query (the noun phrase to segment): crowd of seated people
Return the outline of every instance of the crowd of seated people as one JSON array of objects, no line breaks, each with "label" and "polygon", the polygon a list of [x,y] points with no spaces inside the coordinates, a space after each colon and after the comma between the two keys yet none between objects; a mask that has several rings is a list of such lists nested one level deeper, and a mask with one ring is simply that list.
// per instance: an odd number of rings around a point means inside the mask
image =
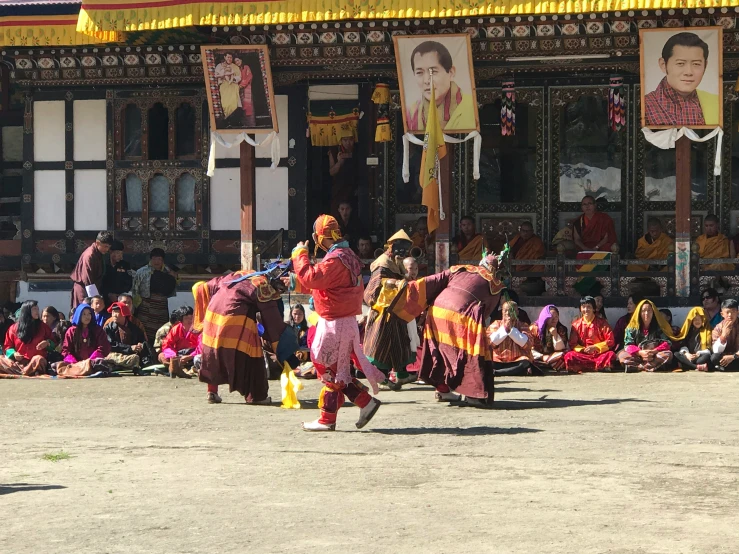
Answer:
[{"label": "crowd of seated people", "polygon": [[[702,296],[704,307],[693,307],[680,328],[672,325],[672,314],[670,310],[660,310],[649,300],[631,296],[628,300],[628,313],[617,321],[615,332],[606,319],[598,314],[596,299],[591,296],[582,297],[579,303],[579,316],[567,327],[560,319],[559,309],[554,305],[544,306],[534,324],[528,325],[514,300],[505,300],[487,330],[496,375],[529,375],[542,372],[564,372],[579,373],[593,371],[653,372],[658,371],[739,371],[739,303],[734,299],[721,300],[714,289],[706,289]],[[718,312],[711,314],[717,304]]]},{"label": "crowd of seated people", "polygon": [[68,320],[54,306],[48,306],[41,311],[35,300],[24,301],[13,316],[4,310],[0,310],[0,375],[83,377],[98,374],[116,374],[121,371],[129,371],[136,375],[154,373],[189,378],[196,374],[200,342],[200,335],[191,331],[193,309],[187,305],[173,311],[168,322],[157,330],[154,342],[149,341],[144,326],[132,313],[133,298],[129,293],[123,293],[106,309],[102,296],[84,299],[72,312]]}]

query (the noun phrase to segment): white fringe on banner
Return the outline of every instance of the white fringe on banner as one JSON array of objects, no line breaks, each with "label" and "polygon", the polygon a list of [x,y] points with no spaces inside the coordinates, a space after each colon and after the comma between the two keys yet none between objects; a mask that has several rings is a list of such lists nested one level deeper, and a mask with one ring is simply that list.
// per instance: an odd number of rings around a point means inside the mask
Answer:
[{"label": "white fringe on banner", "polygon": [[232,134],[223,135],[216,132],[211,132],[211,137],[207,176],[212,177],[215,171],[216,153],[216,142],[227,148],[230,148],[244,141],[254,147],[262,146],[265,147],[271,145],[271,169],[274,170],[278,166],[280,159],[280,146],[277,133],[273,131],[266,136],[261,142],[257,142],[246,133]]},{"label": "white fringe on banner", "polygon": [[673,149],[677,140],[684,136],[695,142],[705,142],[717,136],[716,152],[714,166],[714,175],[719,176],[721,172],[722,142],[724,133],[722,127],[717,127],[710,133],[704,137],[698,136],[695,131],[686,127],[679,129],[675,128],[657,131],[653,131],[647,128],[641,128],[646,140],[655,146],[661,149]]},{"label": "white fringe on banner", "polygon": [[[480,159],[481,145],[482,138],[479,132],[474,131],[461,139],[454,138],[445,134],[443,135],[445,142],[455,144],[460,144],[473,139],[473,177],[476,181],[480,178],[479,163]],[[411,133],[407,133],[403,135],[403,154],[402,175],[404,183],[408,183],[410,178],[409,165],[409,143],[411,142],[417,145],[423,146],[424,142],[423,138],[419,138]]]}]

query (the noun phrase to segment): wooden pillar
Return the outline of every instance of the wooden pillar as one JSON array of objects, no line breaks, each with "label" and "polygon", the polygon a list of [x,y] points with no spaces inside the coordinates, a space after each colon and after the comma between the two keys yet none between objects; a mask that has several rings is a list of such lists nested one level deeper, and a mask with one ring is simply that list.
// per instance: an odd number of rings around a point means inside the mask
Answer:
[{"label": "wooden pillar", "polygon": [[259,270],[255,266],[254,242],[256,227],[255,182],[255,148],[243,140],[240,144],[240,187],[241,209],[241,270]]},{"label": "wooden pillar", "polygon": [[446,147],[447,153],[445,157],[440,160],[440,167],[439,172],[441,179],[441,197],[440,199],[446,218],[440,221],[440,225],[436,232],[435,249],[436,247],[435,265],[436,263],[435,271],[438,272],[444,271],[449,268],[450,246],[453,234],[451,226],[451,219],[453,211],[453,181],[454,153],[455,145],[447,143]]},{"label": "wooden pillar", "polygon": [[691,276],[690,272],[691,208],[691,140],[683,135],[676,143],[676,201],[675,208],[676,212],[675,227],[675,295],[681,297],[688,297],[690,293]]}]

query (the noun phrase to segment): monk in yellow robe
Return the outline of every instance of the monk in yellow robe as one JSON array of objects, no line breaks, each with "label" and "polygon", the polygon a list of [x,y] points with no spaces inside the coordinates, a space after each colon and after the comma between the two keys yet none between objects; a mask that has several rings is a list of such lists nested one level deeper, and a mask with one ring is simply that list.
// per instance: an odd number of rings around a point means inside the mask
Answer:
[{"label": "monk in yellow robe", "polygon": [[[699,247],[699,256],[701,259],[706,258],[735,258],[736,254],[733,244],[726,236],[719,232],[719,221],[717,216],[713,215],[707,215],[704,221],[704,234],[699,236],[696,241]],[[732,271],[735,269],[733,264],[713,264],[705,265],[701,264],[701,271]]]},{"label": "monk in yellow robe", "polygon": [[429,235],[428,230],[427,219],[425,215],[417,220],[415,228],[415,232],[411,235],[412,247],[414,248],[418,248],[424,253],[431,249],[433,244],[433,235]]},{"label": "monk in yellow robe", "polygon": [[[540,237],[535,236],[532,223],[525,222],[520,225],[519,233],[514,236],[509,242],[511,258],[521,260],[531,260],[544,258],[546,250],[543,242]],[[515,271],[528,272],[544,271],[545,267],[540,265],[528,266],[517,265],[512,267]]]},{"label": "monk in yellow robe", "polygon": [[463,216],[460,221],[460,234],[454,240],[457,246],[458,258],[460,263],[465,262],[481,260],[484,244],[482,235],[477,234],[475,230],[475,222],[473,218],[469,216]]},{"label": "monk in yellow robe", "polygon": [[[635,256],[638,259],[664,259],[668,256],[669,248],[673,242],[671,238],[663,232],[661,222],[655,218],[648,219],[648,232],[638,240]],[[631,264],[627,266],[627,271],[666,271],[668,266],[662,265],[645,265]]]}]

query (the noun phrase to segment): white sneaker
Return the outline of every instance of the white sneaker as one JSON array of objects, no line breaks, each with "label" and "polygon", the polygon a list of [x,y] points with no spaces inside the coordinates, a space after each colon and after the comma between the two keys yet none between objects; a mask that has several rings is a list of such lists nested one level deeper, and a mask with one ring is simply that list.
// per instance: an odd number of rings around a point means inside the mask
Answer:
[{"label": "white sneaker", "polygon": [[453,393],[454,392],[449,392],[441,393],[437,391],[435,393],[435,397],[436,401],[441,402],[456,402],[461,400],[461,396]]},{"label": "white sneaker", "polygon": [[311,422],[302,422],[302,430],[312,432],[331,431],[335,431],[335,424],[324,424],[319,422],[319,419]]},{"label": "white sneaker", "polygon": [[365,407],[360,409],[360,415],[358,420],[356,423],[356,428],[361,429],[372,419],[382,403],[377,398],[372,398],[369,402]]}]

